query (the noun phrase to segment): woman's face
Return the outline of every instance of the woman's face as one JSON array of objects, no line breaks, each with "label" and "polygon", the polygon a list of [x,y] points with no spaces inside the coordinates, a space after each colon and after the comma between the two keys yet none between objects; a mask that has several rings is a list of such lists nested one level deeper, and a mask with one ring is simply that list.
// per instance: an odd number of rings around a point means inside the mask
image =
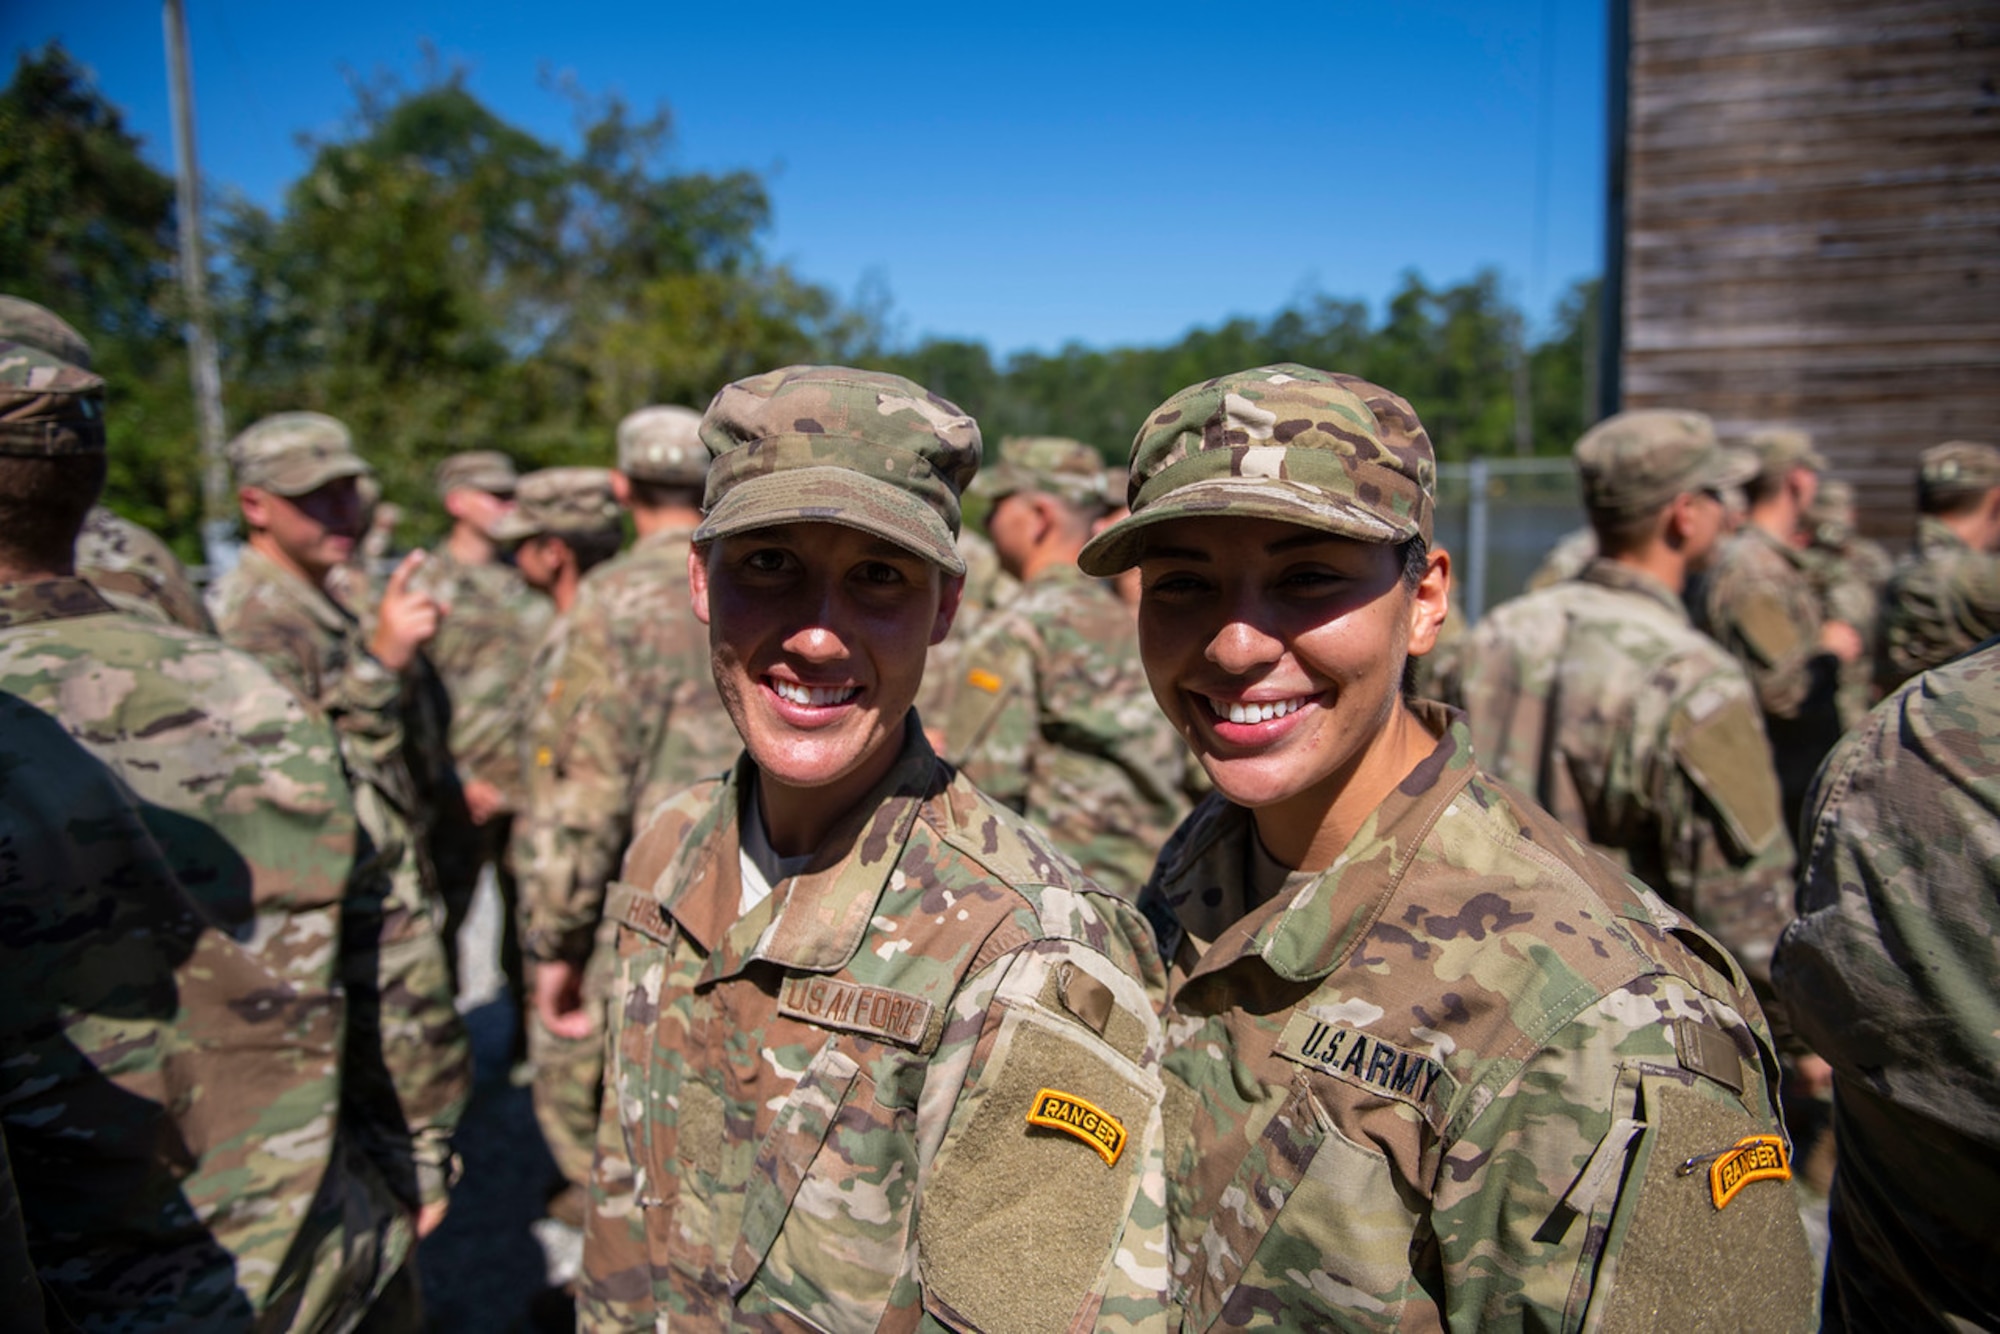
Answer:
[{"label": "woman's face", "polygon": [[1408,772],[1408,757],[1390,727],[1402,711],[1400,690],[1406,658],[1432,647],[1448,594],[1448,558],[1436,551],[1416,588],[1405,582],[1398,547],[1343,538],[1320,530],[1271,520],[1200,516],[1162,523],[1148,533],[1141,566],[1140,636],[1146,671],[1158,702],[1226,798],[1259,812],[1260,829],[1269,818],[1300,829],[1318,828],[1342,798],[1368,792],[1368,810]]}]

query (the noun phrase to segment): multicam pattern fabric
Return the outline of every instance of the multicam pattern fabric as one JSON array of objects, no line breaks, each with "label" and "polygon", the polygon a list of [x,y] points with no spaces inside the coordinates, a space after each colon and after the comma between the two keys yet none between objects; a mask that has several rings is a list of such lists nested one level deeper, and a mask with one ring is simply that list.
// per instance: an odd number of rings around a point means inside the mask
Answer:
[{"label": "multicam pattern fabric", "polygon": [[1857,726],[1876,700],[1874,686],[1882,626],[1882,597],[1894,565],[1881,545],[1830,524],[1817,529],[1810,543],[1803,549],[1805,573],[1825,619],[1851,625],[1863,639],[1864,651],[1860,657],[1840,663],[1837,702],[1842,732]]},{"label": "multicam pattern fabric", "polygon": [[1417,706],[1440,740],[1324,873],[1293,873],[1269,900],[1255,905],[1247,889],[1262,854],[1249,813],[1216,795],[1199,806],[1164,853],[1146,902],[1170,959],[1166,1059],[1171,1135],[1167,1157],[1174,1299],[1186,1330],[1264,1326],[1299,1329],[1652,1328],[1665,1310],[1722,1327],[1799,1330],[1811,1322],[1812,1267],[1789,1187],[1759,1180],[1717,1209],[1706,1177],[1676,1171],[1687,1159],[1726,1152],[1749,1134],[1779,1133],[1772,1048],[1746,981],[1720,948],[1516,792],[1477,773],[1464,724]]},{"label": "multicam pattern fabric", "polygon": [[1806,790],[1820,762],[1840,735],[1838,659],[1818,643],[1824,617],[1806,570],[1806,557],[1752,523],[1721,545],[1691,606],[1695,624],[1735,656],[1749,676],[1764,717],[1784,801],[1787,830],[1796,829]]},{"label": "multicam pattern fabric", "polygon": [[1576,577],[1598,556],[1598,543],[1595,531],[1586,525],[1564,535],[1549,552],[1527,581],[1526,591],[1533,592]]},{"label": "multicam pattern fabric", "polygon": [[553,613],[552,605],[529,588],[513,568],[503,563],[463,564],[442,547],[431,552],[412,583],[449,608],[423,652],[442,679],[451,704],[448,744],[461,783],[484,781],[502,790],[518,810],[523,792],[519,738],[521,720],[515,704],[532,655]]},{"label": "multicam pattern fabric", "polygon": [[951,712],[944,721],[945,753],[979,789],[1027,818],[1102,887],[1134,901],[1166,839],[1188,808],[1184,778],[1192,760],[1178,736],[1160,715],[1143,672],[1133,616],[1111,589],[1072,566],[1058,563],[1031,580],[1014,602],[996,614],[963,654]]},{"label": "multicam pattern fabric", "polygon": [[2000,631],[2000,554],[1976,551],[1939,519],[1920,515],[1916,552],[1893,573],[1883,597],[1884,612],[1877,677],[1884,689],[1892,689],[1916,674],[1947,662]]},{"label": "multicam pattern fabric", "polygon": [[2000,641],[1902,686],[1834,751],[1817,784],[1797,920],[1777,952],[1776,980],[1806,1038],[1835,1068],[1834,1132],[1838,1161],[1833,1183],[1823,1329],[2000,1328],[2000,1244],[1991,1225],[1993,1202],[2000,1194],[2000,818]]},{"label": "multicam pattern fabric", "polygon": [[[450,1172],[450,1137],[469,1095],[471,1054],[455,1009],[449,971],[434,908],[423,839],[428,823],[403,749],[402,682],[366,652],[358,619],[315,588],[253,548],[245,548],[237,567],[211,588],[210,607],[225,641],[257,658],[310,709],[333,725],[363,836],[363,876],[387,877],[387,887],[370,900],[382,914],[376,983],[350,988],[350,1040],[381,1053],[381,1066],[367,1074],[393,1092],[408,1128],[407,1160],[395,1181],[426,1202],[446,1196]],[[357,930],[377,931],[364,914],[351,914]]]},{"label": "multicam pattern fabric", "polygon": [[719,392],[704,416],[700,435],[713,460],[707,476],[701,542],[783,522],[830,521],[868,532],[924,555],[954,575],[965,573],[953,541],[960,528],[959,498],[979,467],[982,449],[978,424],[955,405],[900,376],[838,367],[793,366],[735,382]]},{"label": "multicam pattern fabric", "polygon": [[75,547],[76,573],[97,588],[115,606],[129,614],[211,635],[216,630],[184,567],[159,537],[99,504],[88,511]]},{"label": "multicam pattern fabric", "polygon": [[1736,660],[1692,627],[1677,596],[1648,575],[1614,561],[1596,560],[1576,579],[1499,606],[1474,627],[1438,697],[1465,710],[1477,753],[1489,773],[1528,792],[1580,839],[1602,851],[1730,949],[1770,1008],[1769,961],[1779,935],[1791,918],[1793,851],[1782,822],[1780,793],[1751,687]]},{"label": "multicam pattern fabric", "polygon": [[1132,513],[1086,545],[1078,563],[1089,573],[1105,577],[1137,563],[1139,536],[1147,526],[1170,519],[1219,513],[1302,524],[1368,542],[1397,542],[1431,535],[1435,464],[1429,438],[1406,400],[1357,377],[1285,363],[1232,374],[1184,389],[1161,405],[1133,440],[1126,499]]},{"label": "multicam pattern fabric", "polygon": [[383,878],[356,875],[356,821],[330,730],[255,662],[208,637],[121,614],[80,579],[0,584],[0,940],[9,961],[0,985],[0,1120],[28,1250],[50,1297],[83,1328],[336,1328],[355,1320],[410,1252],[408,1206],[391,1195],[389,1174],[408,1167],[401,1110],[355,1076],[372,1058],[344,1035],[342,987],[372,985],[384,912],[354,912],[355,897],[381,893]]},{"label": "multicam pattern fabric", "polygon": [[59,457],[104,452],[105,446],[103,379],[64,361],[34,345],[0,337],[0,454],[27,457]]},{"label": "multicam pattern fabric", "polygon": [[342,477],[362,477],[371,471],[355,450],[351,433],[343,422],[320,412],[296,411],[274,414],[258,421],[231,440],[226,451],[237,485],[257,487],[279,495],[297,496]]},{"label": "multicam pattern fabric", "polygon": [[1055,849],[935,758],[911,717],[896,766],[832,836],[808,870],[780,882],[759,906],[740,914],[739,812],[754,774],[746,759],[728,779],[691,790],[662,808],[635,843],[609,912],[617,927],[607,1087],[586,1241],[580,1327],[591,1330],[635,1327],[1014,1330],[1158,1327],[1166,1278],[1157,1019],[1145,987],[1162,981],[1148,930],[1129,907],[1095,890]]}]

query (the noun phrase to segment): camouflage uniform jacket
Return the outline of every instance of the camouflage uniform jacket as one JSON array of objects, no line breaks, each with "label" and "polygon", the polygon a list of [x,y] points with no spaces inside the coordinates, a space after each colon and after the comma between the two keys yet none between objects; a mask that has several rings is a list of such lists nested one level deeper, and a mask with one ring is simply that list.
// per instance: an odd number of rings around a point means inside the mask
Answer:
[{"label": "camouflage uniform jacket", "polygon": [[1940,520],[1920,515],[1916,552],[1893,573],[1884,596],[1884,623],[1880,639],[1879,684],[1890,690],[1918,673],[1943,664],[2000,631],[2000,555],[1975,550]]},{"label": "camouflage uniform jacket", "polygon": [[9,961],[0,988],[0,1119],[32,1261],[63,1312],[88,1328],[333,1327],[355,1318],[406,1257],[414,1238],[383,1172],[359,1151],[400,1132],[401,1114],[350,1077],[366,1055],[344,1047],[342,986],[372,983],[375,942],[344,921],[356,856],[356,822],[331,731],[254,661],[206,636],[121,614],[81,579],[0,584],[0,940]]},{"label": "camouflage uniform jacket", "polygon": [[[1258,841],[1249,812],[1214,795],[1199,806],[1165,851],[1145,904],[1169,957],[1167,1173],[1174,1297],[1190,1330],[1260,1326],[1298,1329],[1651,1328],[1662,1313],[1701,1314],[1724,1328],[1804,1329],[1811,1316],[1812,1268],[1790,1189],[1759,1180],[1718,1210],[1706,1176],[1677,1173],[1686,1160],[1730,1149],[1749,1134],[1780,1134],[1774,1052],[1745,979],[1720,948],[1521,795],[1477,772],[1461,720],[1372,814],[1337,861],[1322,873],[1294,873],[1259,907],[1245,891]],[[1444,730],[1443,709],[1419,705],[1427,726]]]},{"label": "camouflage uniform jacket", "polygon": [[1750,524],[1723,545],[1704,582],[1699,603],[1693,607],[1696,625],[1724,646],[1745,668],[1762,709],[1784,800],[1787,830],[1795,829],[1804,794],[1818,766],[1840,734],[1838,659],[1818,644],[1824,616],[1808,575],[1805,554],[1778,541],[1756,524]]},{"label": "camouflage uniform jacket", "polygon": [[706,627],[695,618],[687,581],[691,527],[654,532],[623,555],[587,574],[571,609],[565,651],[542,696],[542,737],[535,754],[536,820],[549,826],[542,835],[551,855],[537,873],[537,893],[530,907],[529,950],[538,957],[580,958],[588,950],[610,880],[615,876],[638,817],[684,788],[727,770],[742,746],[714,685]]},{"label": "camouflage uniform jacket", "polygon": [[424,652],[443,681],[452,707],[447,742],[461,782],[484,781],[503,791],[518,809],[522,793],[516,695],[551,615],[550,602],[532,591],[512,567],[499,562],[465,566],[442,547],[431,552],[419,573],[419,585],[450,608]]},{"label": "camouflage uniform jacket", "polygon": [[947,755],[980,789],[1026,817],[1103,887],[1132,900],[1149,874],[1159,849],[1188,808],[1183,779],[1190,759],[1178,735],[1163,721],[1140,663],[1134,617],[1109,586],[1064,563],[1041,571],[1008,606],[994,613],[961,658],[961,678],[944,729]]},{"label": "camouflage uniform jacket", "polygon": [[145,528],[121,517],[101,504],[88,511],[75,547],[76,573],[93,584],[115,606],[128,613],[212,635],[216,630],[184,567],[160,538]]},{"label": "camouflage uniform jacket", "polygon": [[1842,732],[1857,726],[1874,702],[1874,681],[1883,621],[1881,599],[1891,568],[1886,552],[1876,543],[1864,538],[1851,538],[1839,546],[1816,541],[1804,549],[1804,567],[1825,619],[1844,622],[1859,632],[1865,647],[1862,656],[1840,664],[1837,702]]},{"label": "camouflage uniform jacket", "polygon": [[352,991],[350,1020],[362,1045],[379,1049],[382,1061],[371,1077],[392,1082],[408,1126],[414,1155],[395,1181],[427,1201],[444,1196],[451,1171],[450,1137],[469,1094],[471,1055],[457,1016],[430,888],[431,871],[422,841],[426,819],[403,750],[402,681],[366,651],[359,620],[316,588],[251,547],[245,549],[237,568],[214,585],[209,600],[224,641],[257,657],[312,710],[333,724],[363,837],[363,874],[388,877],[384,893],[364,899],[387,913],[378,960],[380,987]]},{"label": "camouflage uniform jacket", "polygon": [[1439,697],[1465,710],[1477,753],[1489,773],[1528,792],[1574,834],[1605,853],[1730,949],[1769,1008],[1769,960],[1778,937],[1789,921],[1794,855],[1783,825],[1778,785],[1749,682],[1733,658],[1691,626],[1679,598],[1652,577],[1614,561],[1595,560],[1576,579],[1503,604],[1475,627]]},{"label": "camouflage uniform jacket", "polygon": [[634,844],[608,910],[617,927],[606,1084],[581,1293],[582,1328],[911,1329],[1118,1329],[1159,1324],[1165,1283],[1157,1017],[1146,987],[1163,983],[1147,927],[1128,906],[1097,890],[1037,834],[935,758],[910,714],[900,758],[805,871],[776,883],[770,898],[740,914],[739,806],[755,773],[746,757],[729,777],[688,791],[659,810]]},{"label": "camouflage uniform jacket", "polygon": [[2000,1187],[2000,812],[2000,640],[1919,677],[1883,702],[1833,753],[1816,786],[1810,845],[1800,891],[1800,917],[1780,942],[1775,977],[1808,1041],[1835,1067],[1834,1136],[1837,1147],[1823,1329],[2000,1329],[2000,1237],[1992,1224]]}]

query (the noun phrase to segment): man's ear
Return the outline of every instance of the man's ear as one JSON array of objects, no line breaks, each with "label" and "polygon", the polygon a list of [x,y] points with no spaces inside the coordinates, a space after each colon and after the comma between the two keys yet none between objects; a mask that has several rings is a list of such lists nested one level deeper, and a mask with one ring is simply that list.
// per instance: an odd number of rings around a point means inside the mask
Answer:
[{"label": "man's ear", "polygon": [[612,470],[610,474],[610,485],[616,503],[622,508],[630,510],[631,506],[631,481],[622,471]]},{"label": "man's ear", "polygon": [[1451,577],[1451,559],[1447,550],[1433,547],[1428,553],[1426,570],[1413,591],[1410,614],[1409,656],[1426,655],[1435,647],[1439,632],[1448,614]]},{"label": "man's ear", "polygon": [[251,486],[240,486],[237,492],[238,502],[247,528],[253,532],[263,530],[269,526],[270,500],[269,494],[260,488]]},{"label": "man's ear", "polygon": [[697,619],[704,625],[711,625],[706,557],[708,548],[705,544],[691,547],[688,556],[688,576],[691,595],[692,608]]},{"label": "man's ear", "polygon": [[938,611],[929,642],[932,646],[941,643],[949,634],[962,600],[965,582],[964,576],[945,575],[942,581]]}]

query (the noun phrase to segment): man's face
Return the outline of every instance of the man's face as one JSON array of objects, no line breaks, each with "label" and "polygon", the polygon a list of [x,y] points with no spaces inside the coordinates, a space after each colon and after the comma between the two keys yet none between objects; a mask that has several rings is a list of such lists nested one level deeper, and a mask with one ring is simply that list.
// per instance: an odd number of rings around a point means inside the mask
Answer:
[{"label": "man's face", "polygon": [[984,524],[1002,566],[1011,577],[1021,578],[1034,551],[1038,535],[1039,515],[1028,492],[1014,492],[998,498],[988,513]]},{"label": "man's face", "polygon": [[1690,571],[1702,570],[1708,566],[1731,526],[1729,508],[1722,494],[1714,489],[1690,493],[1685,509],[1686,521],[1684,550]]},{"label": "man's face", "polygon": [[252,531],[262,531],[280,555],[317,584],[330,570],[350,558],[364,526],[363,508],[355,477],[336,478],[306,493],[288,497],[254,487],[243,487],[239,497]]},{"label": "man's face", "polygon": [[1233,802],[1312,828],[1357,776],[1389,761],[1384,735],[1398,702],[1408,652],[1428,652],[1442,616],[1448,575],[1437,556],[1416,593],[1403,581],[1397,546],[1356,541],[1301,526],[1261,519],[1190,517],[1162,523],[1146,536],[1139,624],[1144,665],[1155,699],[1223,794]]},{"label": "man's face", "polygon": [[712,661],[717,688],[759,772],[767,805],[808,792],[828,811],[844,812],[862,798],[892,765],[902,745],[905,719],[921,683],[927,648],[946,636],[964,581],[946,576],[930,561],[873,535],[833,523],[794,523],[718,539],[690,553],[689,570],[694,612],[710,629]]},{"label": "man's face", "polygon": [[524,581],[536,590],[546,593],[553,589],[560,577],[564,552],[560,539],[548,534],[538,534],[522,540],[516,549],[515,564]]},{"label": "man's face", "polygon": [[485,538],[492,539],[494,526],[515,508],[513,495],[488,492],[474,488],[466,487],[454,490],[447,498],[447,508],[454,518],[468,524]]}]

